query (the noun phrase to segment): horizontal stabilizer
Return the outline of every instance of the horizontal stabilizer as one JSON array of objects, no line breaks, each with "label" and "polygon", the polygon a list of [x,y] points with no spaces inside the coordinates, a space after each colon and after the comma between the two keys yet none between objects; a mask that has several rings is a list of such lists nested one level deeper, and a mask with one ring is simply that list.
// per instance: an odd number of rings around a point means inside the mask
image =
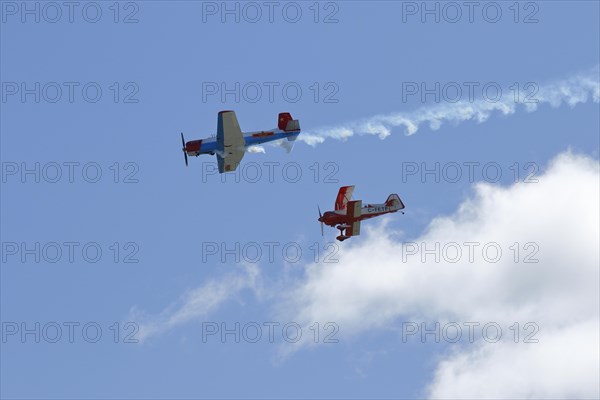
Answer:
[{"label": "horizontal stabilizer", "polygon": [[288,131],[293,131],[300,130],[299,120],[289,120],[287,124],[285,129],[283,130]]}]

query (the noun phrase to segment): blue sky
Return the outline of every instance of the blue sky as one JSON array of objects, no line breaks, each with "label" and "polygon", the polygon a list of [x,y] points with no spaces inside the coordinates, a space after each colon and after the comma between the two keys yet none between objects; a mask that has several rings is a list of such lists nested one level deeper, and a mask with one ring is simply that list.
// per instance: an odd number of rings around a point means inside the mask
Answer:
[{"label": "blue sky", "polygon": [[[1,50],[2,267],[0,273],[2,334],[1,395],[5,398],[408,398],[436,397],[447,388],[435,373],[458,350],[467,354],[482,341],[456,349],[452,344],[400,340],[402,321],[433,322],[476,317],[485,324],[514,309],[509,307],[465,315],[438,312],[431,287],[407,273],[406,280],[424,288],[417,301],[405,303],[402,298],[376,296],[383,288],[355,289],[358,298],[370,296],[362,318],[350,319],[311,290],[323,283],[332,296],[380,272],[360,255],[363,247],[404,267],[394,246],[379,247],[380,242],[429,240],[439,218],[451,216],[477,192],[475,183],[463,177],[456,182],[401,175],[408,167],[472,163],[499,165],[503,177],[493,183],[476,171],[474,180],[507,190],[514,182],[514,164],[526,176],[525,165],[533,165],[540,181],[559,154],[570,151],[597,166],[599,146],[598,81],[599,47],[598,2],[521,2],[516,23],[513,2],[494,2],[503,12],[497,23],[487,22],[478,6],[470,23],[467,8],[457,23],[402,14],[421,2],[321,2],[316,24],[314,2],[277,3],[272,24],[265,5],[257,22],[205,14],[212,7],[223,8],[223,2],[165,1],[120,2],[117,24],[113,2],[80,3],[70,23],[66,8],[56,23],[45,22],[54,15],[39,2],[40,22],[22,12],[23,3],[2,1]],[[213,156],[193,158],[185,169],[178,132],[183,131],[188,141],[215,134],[218,110],[234,109],[243,131],[275,128],[277,113],[287,111],[300,121],[305,137],[326,138],[321,144],[299,140],[291,153],[267,144],[264,153],[248,153],[240,166],[241,179],[202,174],[217,163]],[[402,125],[387,124],[391,134],[384,139],[359,131],[341,141],[335,133],[380,116],[402,115],[408,117],[456,106],[445,98],[411,96],[402,101],[407,82],[434,88],[435,82],[500,86],[513,112],[492,111],[487,120],[443,121],[437,130],[424,123],[410,136]],[[339,245],[331,228],[321,238],[315,209],[330,210],[339,186],[356,184],[355,198],[380,203],[391,193],[398,193],[406,205],[406,214],[364,223],[362,234]],[[334,321],[339,342],[293,347],[282,341],[202,340],[203,323],[299,323],[306,338],[313,334],[308,325]],[[265,255],[257,262],[235,263],[232,257],[202,254],[209,242],[232,248],[268,242],[299,245],[304,256],[291,264],[279,251],[271,262]],[[273,102],[264,90],[258,99],[240,89],[240,99],[202,93],[207,84],[264,88],[271,81],[275,87]],[[500,397],[570,397],[572,391],[533,379],[529,392],[498,392]],[[26,327],[61,325],[63,336],[55,343],[20,335],[23,322]],[[64,323],[97,323],[103,330],[98,343],[88,343],[77,328],[71,344]],[[537,88],[538,107],[533,111],[511,101],[513,84]],[[522,323],[539,317],[540,336],[568,323],[560,313],[555,319],[517,313]],[[322,249],[335,242],[336,265],[312,261],[315,245]],[[566,199],[574,203],[597,197],[598,179]],[[64,254],[54,263],[45,261],[41,248],[58,242]],[[123,343],[123,325],[137,323],[139,343]],[[103,251],[97,263],[87,261],[79,250],[89,243]],[[597,381],[578,386],[578,397],[598,397]],[[300,21],[291,24],[282,13],[284,6],[302,9]],[[556,223],[553,239],[578,236],[567,225]],[[96,5],[102,13],[98,23],[89,23],[80,13],[87,3],[91,17]],[[285,85],[302,88],[302,95],[293,103],[281,90]],[[23,242],[29,249],[40,243],[41,263],[32,254],[21,260]],[[525,202],[515,205],[515,215],[526,215],[538,207]],[[548,270],[562,271],[558,265],[542,250],[540,258]],[[589,164],[574,162],[573,182],[586,173]],[[39,103],[33,93],[21,98],[22,84],[31,89],[39,82]],[[73,262],[69,262],[64,242],[78,242]],[[39,162],[40,178],[19,175],[24,166],[32,170]],[[597,238],[597,219],[590,218],[584,230]],[[302,171],[298,182],[281,172],[284,167]],[[516,236],[497,228],[485,240]],[[379,310],[395,309],[391,318],[370,319]],[[179,310],[187,310],[182,322],[166,323]],[[116,344],[110,327],[117,321],[122,329]],[[490,105],[476,89],[476,100],[466,105]],[[248,176],[257,165],[263,175],[254,183]],[[97,103],[88,99],[96,86],[103,90]],[[51,172],[59,164],[62,177],[53,184]],[[269,162],[276,162],[274,180],[267,179]],[[544,227],[545,216],[522,225]],[[72,102],[68,100],[67,82],[75,82]],[[458,389],[447,392],[449,397],[469,397]],[[444,301],[462,303],[460,291]],[[71,184],[66,163],[76,163]],[[327,267],[340,280],[323,279]],[[589,280],[597,276],[597,266],[584,273]],[[527,239],[544,245],[546,234]],[[63,91],[58,101],[52,102],[57,84]],[[103,173],[96,183],[90,183],[97,168]],[[421,270],[436,270],[427,263],[416,263]],[[486,222],[500,225],[506,214]],[[141,341],[143,329],[157,329]],[[582,256],[573,268],[591,261]],[[338,22],[323,22],[329,12]],[[551,208],[549,216],[569,211]],[[130,252],[137,263],[123,262]],[[517,348],[517,355],[528,354],[529,349]],[[129,13],[137,22],[123,23]],[[523,22],[529,13],[536,23]],[[321,321],[302,318],[324,315]],[[6,333],[17,325],[18,334]]]}]

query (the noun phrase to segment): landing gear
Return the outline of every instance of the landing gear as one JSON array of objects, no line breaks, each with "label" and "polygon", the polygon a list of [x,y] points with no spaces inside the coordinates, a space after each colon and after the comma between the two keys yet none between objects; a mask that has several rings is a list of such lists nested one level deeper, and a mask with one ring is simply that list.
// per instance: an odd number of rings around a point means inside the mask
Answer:
[{"label": "landing gear", "polygon": [[350,237],[351,236],[346,236],[344,233],[345,229],[347,229],[347,226],[345,225],[338,225],[336,228],[340,230],[340,235],[336,237],[337,240],[341,242]]}]

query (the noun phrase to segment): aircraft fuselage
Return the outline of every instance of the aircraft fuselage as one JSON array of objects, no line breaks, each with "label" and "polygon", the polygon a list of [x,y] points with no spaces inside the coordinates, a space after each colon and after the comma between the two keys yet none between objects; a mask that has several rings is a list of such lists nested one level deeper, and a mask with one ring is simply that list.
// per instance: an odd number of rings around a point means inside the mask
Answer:
[{"label": "aircraft fuselage", "polygon": [[400,205],[388,206],[384,203],[380,204],[369,204],[361,208],[360,216],[353,218],[351,218],[347,215],[346,210],[326,211],[319,220],[325,224],[332,227],[340,224],[347,224],[354,221],[360,221],[379,216],[384,214],[397,212],[401,207]]},{"label": "aircraft fuselage", "polygon": [[[276,140],[285,139],[291,141],[295,140],[300,133],[300,130],[287,131],[279,129],[271,129],[273,130],[251,132],[243,133],[246,148],[252,146]],[[207,154],[214,155],[218,148],[216,136],[212,136],[205,139],[188,141],[185,146],[185,150],[188,156],[198,156],[202,154]]]}]

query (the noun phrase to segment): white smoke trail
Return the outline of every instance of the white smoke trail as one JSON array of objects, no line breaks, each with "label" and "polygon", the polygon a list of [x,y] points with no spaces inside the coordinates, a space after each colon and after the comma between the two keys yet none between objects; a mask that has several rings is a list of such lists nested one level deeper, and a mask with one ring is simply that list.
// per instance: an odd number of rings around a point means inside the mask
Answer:
[{"label": "white smoke trail", "polygon": [[265,149],[263,146],[257,145],[251,145],[253,146],[249,146],[246,148],[246,152],[251,153],[265,153]]},{"label": "white smoke trail", "polygon": [[[498,112],[503,115],[514,114],[519,106],[530,112],[536,111],[540,105],[547,104],[553,107],[558,107],[565,103],[572,107],[582,103],[586,103],[590,98],[596,103],[600,102],[600,82],[599,75],[600,67],[596,66],[587,72],[575,75],[567,79],[553,82],[539,86],[534,96],[527,97],[528,93],[522,91],[515,95],[514,91],[503,90],[503,94],[499,100],[493,102],[489,99],[476,99],[472,101],[458,101],[454,103],[437,104],[423,107],[410,112],[400,112],[384,115],[377,115],[361,120],[335,126],[319,128],[301,134],[298,139],[312,146],[322,143],[329,138],[341,140],[346,140],[355,135],[377,135],[381,140],[392,134],[392,128],[403,127],[406,135],[412,135],[417,132],[421,124],[428,124],[431,130],[437,130],[445,123],[458,123],[474,120],[480,123],[487,121],[494,112]],[[529,103],[531,98],[538,101]]]}]

